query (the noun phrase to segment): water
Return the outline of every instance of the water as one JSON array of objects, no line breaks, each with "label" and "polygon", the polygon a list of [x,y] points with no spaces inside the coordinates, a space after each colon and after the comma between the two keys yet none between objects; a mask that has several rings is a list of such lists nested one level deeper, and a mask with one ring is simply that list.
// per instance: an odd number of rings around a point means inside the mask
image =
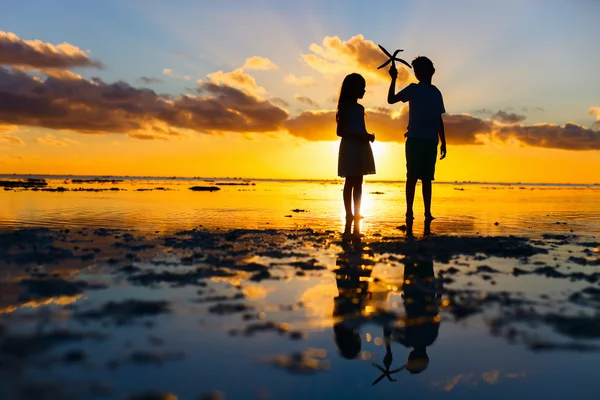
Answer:
[{"label": "water", "polygon": [[[177,398],[276,399],[335,398],[512,399],[526,396],[600,398],[597,370],[600,347],[600,274],[600,187],[591,186],[458,184],[434,184],[433,237],[422,238],[422,211],[419,194],[415,206],[417,239],[406,239],[397,226],[403,223],[403,183],[367,182],[364,188],[362,243],[346,243],[339,240],[344,216],[340,182],[288,181],[252,181],[255,185],[223,186],[217,192],[191,192],[189,186],[243,182],[239,180],[128,179],[117,183],[75,184],[57,177],[48,180],[50,187],[127,189],[116,191],[87,192],[1,191],[0,199],[0,399],[114,399],[151,390],[174,394]],[[391,370],[405,368],[374,384],[387,362]],[[132,299],[145,307],[130,313]],[[229,228],[248,230],[232,234],[226,233]],[[419,353],[424,345],[428,361]],[[207,229],[178,233],[201,226]],[[168,190],[137,191],[161,187]]]},{"label": "water", "polygon": [[[214,192],[193,192],[188,189],[193,186],[212,186],[216,183],[245,183],[240,180],[199,179],[111,178],[105,179],[125,179],[120,183],[74,184],[68,178],[48,179],[49,187],[110,189],[117,188],[121,191],[83,192],[0,191],[0,228],[33,227],[100,227],[130,229],[172,231],[191,228],[201,225],[208,228],[249,228],[253,229],[311,227],[318,229],[341,229],[344,217],[342,201],[342,181],[284,181],[256,180],[247,186],[220,186],[221,190]],[[433,231],[442,234],[528,234],[551,231],[600,232],[600,186],[467,184],[434,184],[433,213],[438,218],[433,225]],[[366,182],[363,189],[363,232],[389,234],[396,232],[395,228],[403,223],[405,191],[403,182]],[[415,216],[424,215],[419,186],[415,202]],[[415,229],[421,229],[423,218],[417,218]],[[164,188],[169,190],[138,191],[138,189]],[[295,208],[306,212],[293,212]]]}]

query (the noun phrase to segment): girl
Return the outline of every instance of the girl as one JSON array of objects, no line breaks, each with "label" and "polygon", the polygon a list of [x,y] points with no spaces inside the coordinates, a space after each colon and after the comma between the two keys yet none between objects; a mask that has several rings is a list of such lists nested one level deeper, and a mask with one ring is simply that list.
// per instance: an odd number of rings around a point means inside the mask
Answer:
[{"label": "girl", "polygon": [[[362,191],[363,176],[376,173],[372,150],[369,143],[375,141],[375,136],[366,132],[364,107],[358,103],[358,99],[362,99],[365,93],[366,82],[362,76],[355,72],[346,76],[342,84],[339,97],[336,117],[337,125],[337,135],[341,137],[338,162],[338,176],[346,178],[343,193],[343,197],[346,216],[344,235],[350,235],[351,226],[354,221],[354,233],[359,235],[360,225],[360,210]],[[352,210],[352,199],[354,203],[354,214]]]}]

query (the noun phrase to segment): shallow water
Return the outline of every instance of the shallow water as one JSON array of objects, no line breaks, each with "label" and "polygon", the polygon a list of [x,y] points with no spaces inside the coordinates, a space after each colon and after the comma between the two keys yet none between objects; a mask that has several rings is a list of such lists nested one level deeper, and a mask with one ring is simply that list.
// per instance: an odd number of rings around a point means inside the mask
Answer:
[{"label": "shallow water", "polygon": [[[342,181],[296,181],[178,180],[126,179],[118,183],[74,183],[64,179],[48,179],[49,187],[109,189],[118,187],[119,191],[85,192],[47,192],[26,190],[0,191],[0,228],[31,227],[99,227],[171,232],[201,226],[208,228],[247,228],[252,229],[275,228],[290,229],[300,227],[338,230],[343,228]],[[464,184],[434,184],[433,213],[437,217],[432,226],[433,232],[448,234],[531,234],[537,232],[600,232],[600,185],[577,186]],[[363,189],[362,232],[368,234],[380,233],[385,235],[394,233],[396,227],[403,224],[405,190],[402,182],[366,182]],[[213,192],[193,192],[188,189],[193,186],[212,186],[221,183],[254,183],[247,186],[219,186],[221,190]],[[422,230],[422,199],[419,186],[415,202],[415,230]],[[163,188],[168,190],[139,191],[139,190]]]},{"label": "shallow water", "polygon": [[[402,184],[366,183],[362,242],[341,241],[341,184],[308,182],[258,182],[253,186],[223,186],[220,192],[189,192],[187,187],[208,182],[148,181],[111,185],[129,190],[114,192],[0,192],[3,232],[0,237],[0,399],[118,399],[148,392],[171,394],[179,399],[434,398],[522,398],[532,393],[545,398],[566,397],[597,399],[600,395],[596,366],[600,356],[600,289],[599,188],[534,187],[442,184],[435,186],[433,236],[422,237],[420,217],[415,224],[416,238],[407,238],[395,227],[402,223]],[[390,370],[403,369],[375,383],[387,361]],[[165,187],[171,191],[135,191],[140,187]],[[202,224],[206,229],[188,230]]]}]

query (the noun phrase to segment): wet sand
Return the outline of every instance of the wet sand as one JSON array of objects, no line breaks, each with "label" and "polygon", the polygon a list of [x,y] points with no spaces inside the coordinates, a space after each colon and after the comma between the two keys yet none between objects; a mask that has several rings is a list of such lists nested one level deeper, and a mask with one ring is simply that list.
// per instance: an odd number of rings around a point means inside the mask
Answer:
[{"label": "wet sand", "polygon": [[[549,233],[532,236],[436,235],[368,234],[360,240],[344,241],[337,230],[295,229],[208,229],[200,227],[172,232],[97,228],[57,229],[16,229],[0,234],[0,398],[15,399],[183,399],[376,398],[403,395],[412,398],[517,398],[528,391],[547,397],[569,394],[594,399],[600,390],[595,371],[600,347],[600,238],[593,234]],[[569,369],[569,379],[555,379]]]}]

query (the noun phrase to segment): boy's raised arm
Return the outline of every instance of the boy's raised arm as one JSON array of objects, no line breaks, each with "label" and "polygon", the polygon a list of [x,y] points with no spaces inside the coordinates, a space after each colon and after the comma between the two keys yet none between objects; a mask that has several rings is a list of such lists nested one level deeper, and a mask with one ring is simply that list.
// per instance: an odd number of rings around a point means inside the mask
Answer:
[{"label": "boy's raised arm", "polygon": [[400,101],[405,102],[408,101],[403,94],[403,90],[395,94],[395,89],[397,76],[398,72],[396,68],[392,66],[389,71],[391,77],[391,81],[388,93],[388,97],[387,100],[389,104],[394,104]]}]

